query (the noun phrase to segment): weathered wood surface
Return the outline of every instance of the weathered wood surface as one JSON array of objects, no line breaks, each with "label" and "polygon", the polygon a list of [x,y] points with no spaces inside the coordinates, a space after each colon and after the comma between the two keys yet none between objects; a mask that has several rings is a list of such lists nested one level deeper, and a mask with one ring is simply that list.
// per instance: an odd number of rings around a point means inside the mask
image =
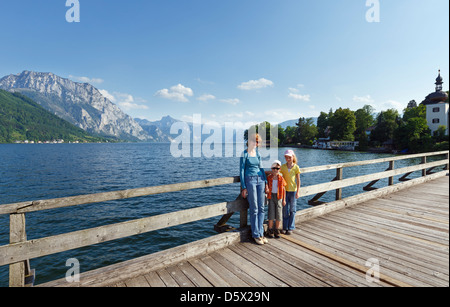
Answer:
[{"label": "weathered wood surface", "polygon": [[[217,287],[290,286],[371,286],[449,286],[449,176],[443,177],[414,186],[411,182],[405,183],[407,188],[388,195],[374,190],[371,197],[360,198],[360,204],[342,205],[340,210],[323,211],[320,215],[310,215],[301,217],[293,235],[271,240],[268,245],[260,246],[250,242],[241,242],[245,232],[226,233],[216,236],[211,247],[208,239],[194,243],[193,252],[188,252],[192,246],[180,247],[160,253],[83,274],[79,284],[69,284],[63,280],[48,283],[41,286],[77,286],[176,287],[213,286]],[[369,259],[378,261],[380,268],[380,282],[368,282],[364,269]]]}]

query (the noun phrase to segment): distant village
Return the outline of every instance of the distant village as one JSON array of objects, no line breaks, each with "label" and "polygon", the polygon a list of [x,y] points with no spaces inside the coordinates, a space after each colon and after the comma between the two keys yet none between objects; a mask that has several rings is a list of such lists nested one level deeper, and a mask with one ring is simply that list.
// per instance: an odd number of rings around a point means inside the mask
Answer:
[{"label": "distant village", "polygon": [[[16,144],[61,144],[66,142],[62,139],[57,139],[59,140],[45,141],[31,141],[27,140],[21,141],[15,141]],[[70,141],[66,143],[80,143],[79,141],[75,141],[71,142]]]}]

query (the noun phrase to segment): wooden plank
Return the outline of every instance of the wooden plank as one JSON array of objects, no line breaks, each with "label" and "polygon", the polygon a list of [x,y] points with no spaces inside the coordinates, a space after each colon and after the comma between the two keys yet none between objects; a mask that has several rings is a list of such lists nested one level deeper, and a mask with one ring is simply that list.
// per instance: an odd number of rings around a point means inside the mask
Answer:
[{"label": "wooden plank", "polygon": [[367,286],[372,287],[378,287],[382,286],[389,287],[393,286],[383,282],[377,283],[370,283],[365,279],[365,275],[349,267],[337,262],[332,261],[328,258],[322,255],[305,248],[303,248],[287,240],[276,240],[272,244],[275,248],[279,248],[288,254],[307,263],[312,266],[321,270],[352,287],[363,287]]},{"label": "wooden plank", "polygon": [[222,251],[218,251],[211,254],[210,255],[211,257],[223,266],[227,268],[229,270],[241,280],[251,287],[260,287],[264,286],[251,276],[247,274],[237,266],[224,257],[222,255]]},{"label": "wooden plank", "polygon": [[[239,254],[246,259],[251,262],[256,266],[264,270],[271,275],[287,284],[292,287],[319,286],[327,286],[327,284],[317,280],[304,272],[299,270],[292,267],[288,270],[287,266],[278,265],[273,259],[269,260],[262,254],[256,253],[253,251],[251,245],[254,243],[249,243],[245,244],[244,243],[230,247],[230,249]],[[262,248],[260,247],[260,248],[262,252]]]},{"label": "wooden plank", "polygon": [[126,286],[129,287],[150,287],[150,286],[147,281],[145,277],[143,276],[139,276],[132,279],[125,281]]},{"label": "wooden plank", "polygon": [[178,283],[176,282],[166,269],[159,269],[161,270],[157,270],[156,272],[160,278],[164,283],[166,286],[167,287],[179,287]]},{"label": "wooden plank", "polygon": [[[318,249],[349,262],[354,265],[354,268],[365,268],[363,272],[367,271],[365,265],[366,261],[372,256],[363,253],[362,251],[356,248],[348,248],[341,247],[332,240],[326,240],[321,238],[306,236],[305,235],[301,237],[294,231],[292,238],[300,240]],[[425,287],[433,286],[433,283],[429,281],[424,281],[416,278],[415,274],[412,278],[410,274],[415,272],[399,272],[398,268],[387,263],[383,263],[382,270],[383,274],[388,278],[391,278],[395,281],[399,281],[398,286],[402,283],[408,284],[409,286]],[[388,281],[388,279],[384,281]]]},{"label": "wooden plank", "polygon": [[[25,214],[10,214],[10,244],[20,243],[26,241],[27,239],[26,233]],[[24,260],[30,259],[27,257],[16,263],[12,262],[12,263],[9,267],[9,287],[25,287],[26,264]]]},{"label": "wooden plank", "polygon": [[[312,245],[305,242],[299,240],[291,236],[282,235],[283,238],[294,243],[303,247],[309,249],[330,259],[345,265],[365,274],[368,270],[367,267],[361,265],[357,263],[353,262],[331,253],[324,250],[318,248]],[[380,280],[395,286],[402,287],[410,287],[412,286],[404,282],[384,275],[380,273]]]},{"label": "wooden plank", "polygon": [[404,216],[399,215],[394,212],[385,211],[381,210],[374,210],[373,208],[361,207],[357,206],[350,209],[350,210],[355,212],[369,215],[372,217],[376,217],[396,222],[403,224],[407,224],[421,228],[424,228],[438,232],[449,233],[449,229],[448,229],[447,225],[439,223],[435,221],[429,220],[418,219],[411,216],[405,218]]},{"label": "wooden plank", "polygon": [[189,262],[182,262],[177,265],[180,269],[189,279],[196,287],[212,287],[212,284],[210,283],[196,270],[192,266]]},{"label": "wooden plank", "polygon": [[149,272],[149,273],[144,275],[151,288],[152,287],[167,287],[156,272]]},{"label": "wooden plank", "polygon": [[210,268],[225,280],[229,284],[233,286],[234,287],[249,287],[249,285],[243,281],[220,263],[220,262],[216,261],[211,255],[208,255],[201,258],[201,260]]},{"label": "wooden plank", "polygon": [[[446,252],[447,256],[441,257],[441,253],[445,253],[442,249],[437,251],[433,246],[418,244],[400,237],[393,236],[376,230],[359,223],[347,223],[335,217],[322,217],[307,225],[302,225],[302,229],[306,231],[319,232],[329,229],[332,237],[335,233],[334,239],[344,238],[351,242],[358,239],[361,245],[375,248],[379,251],[382,251],[389,256],[401,257],[405,261],[413,261],[423,259],[430,261],[430,266],[427,261],[421,264],[430,269],[439,268],[448,271],[448,264],[445,264],[445,259],[448,259],[448,248]],[[411,258],[411,255],[415,255],[415,258]],[[444,261],[442,267],[440,264]]]},{"label": "wooden plank", "polygon": [[[210,253],[246,239],[249,235],[249,228],[239,231],[220,234],[194,242],[186,244],[170,249],[119,263],[105,267],[82,273],[80,276],[80,282],[78,286],[86,287],[95,285],[98,286],[107,286],[122,281],[120,280],[128,279],[179,263],[195,257]],[[43,284],[38,286],[48,287],[61,286],[76,286],[66,282],[65,278]]]},{"label": "wooden plank", "polygon": [[180,269],[177,265],[176,265],[166,268],[167,271],[178,284],[181,287],[194,287],[194,285],[186,276]]},{"label": "wooden plank", "polygon": [[288,285],[282,281],[275,278],[260,268],[253,265],[252,263],[235,252],[230,250],[231,249],[227,248],[221,251],[221,256],[225,257],[229,261],[239,268],[241,270],[256,280],[265,287],[287,287]]},{"label": "wooden plank", "polygon": [[204,262],[197,258],[198,259],[192,259],[188,261],[203,277],[215,287],[228,287],[232,286],[220,276],[206,264]]},{"label": "wooden plank", "polygon": [[[432,242],[438,243],[444,245],[448,245],[448,240],[443,237],[441,233],[431,230],[412,225],[407,225],[407,223],[403,223],[397,222],[384,218],[377,217],[373,216],[368,216],[364,214],[360,214],[354,210],[353,214],[348,214],[348,218],[358,221],[363,221],[370,225],[375,225],[381,228],[387,229],[392,231],[401,233],[405,234],[425,240]],[[340,216],[343,214],[340,212],[335,213]]]},{"label": "wooden plank", "polygon": [[[373,236],[371,242],[366,243],[358,236],[349,236],[348,232],[344,232],[340,229],[336,229],[321,225],[316,228],[313,227],[316,223],[310,223],[309,227],[303,227],[297,230],[302,236],[316,239],[323,243],[328,242],[336,249],[350,251],[348,252],[363,259],[375,258],[379,260],[382,267],[401,273],[408,272],[408,276],[415,278],[429,284],[431,280],[434,286],[448,286],[448,269],[441,270],[434,266],[430,268],[426,268],[426,262],[422,259],[418,260],[415,254],[406,255],[402,257],[402,253],[397,252],[391,252],[391,248],[384,249],[378,244],[376,236]],[[339,236],[333,235],[337,233],[342,234]]]},{"label": "wooden plank", "polygon": [[[327,276],[327,275],[320,274],[316,268],[310,266],[306,268],[305,264],[300,265],[299,261],[298,261],[292,257],[287,256],[282,250],[276,250],[275,253],[271,244],[274,240],[270,240],[270,242],[262,248],[254,244],[245,244],[245,246],[248,250],[252,251],[254,256],[265,259],[266,270],[269,272],[275,271],[273,274],[279,274],[280,277],[283,277],[283,280],[287,282],[287,278],[291,275],[295,283],[304,286],[313,287],[311,286],[320,287],[328,287],[333,283],[323,277]],[[287,261],[279,261],[284,258]]]}]

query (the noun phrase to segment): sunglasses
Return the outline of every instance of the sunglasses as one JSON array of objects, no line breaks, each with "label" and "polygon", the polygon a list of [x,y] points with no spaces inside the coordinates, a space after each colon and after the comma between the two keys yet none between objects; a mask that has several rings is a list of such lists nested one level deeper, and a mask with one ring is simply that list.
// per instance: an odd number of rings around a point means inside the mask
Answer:
[{"label": "sunglasses", "polygon": [[271,169],[273,170],[280,170],[282,168],[278,168],[274,167],[274,168]]}]

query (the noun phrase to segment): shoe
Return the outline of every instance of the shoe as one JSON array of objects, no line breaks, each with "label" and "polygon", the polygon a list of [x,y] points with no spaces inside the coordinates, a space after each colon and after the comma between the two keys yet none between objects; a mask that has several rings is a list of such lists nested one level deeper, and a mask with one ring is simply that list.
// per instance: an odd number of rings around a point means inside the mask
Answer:
[{"label": "shoe", "polygon": [[274,233],[275,238],[280,238],[280,232],[277,228],[276,230],[275,228]]},{"label": "shoe", "polygon": [[287,235],[291,235],[292,233],[292,231],[288,230],[287,230],[285,234]]},{"label": "shoe", "polygon": [[259,245],[264,245],[264,243],[262,239],[260,238],[254,238],[255,243]]},{"label": "shoe", "polygon": [[267,236],[269,238],[274,238],[274,231],[275,230],[271,229],[269,231],[268,229]]},{"label": "shoe", "polygon": [[262,240],[264,244],[268,244],[269,242],[267,238],[263,237],[260,239]]}]

